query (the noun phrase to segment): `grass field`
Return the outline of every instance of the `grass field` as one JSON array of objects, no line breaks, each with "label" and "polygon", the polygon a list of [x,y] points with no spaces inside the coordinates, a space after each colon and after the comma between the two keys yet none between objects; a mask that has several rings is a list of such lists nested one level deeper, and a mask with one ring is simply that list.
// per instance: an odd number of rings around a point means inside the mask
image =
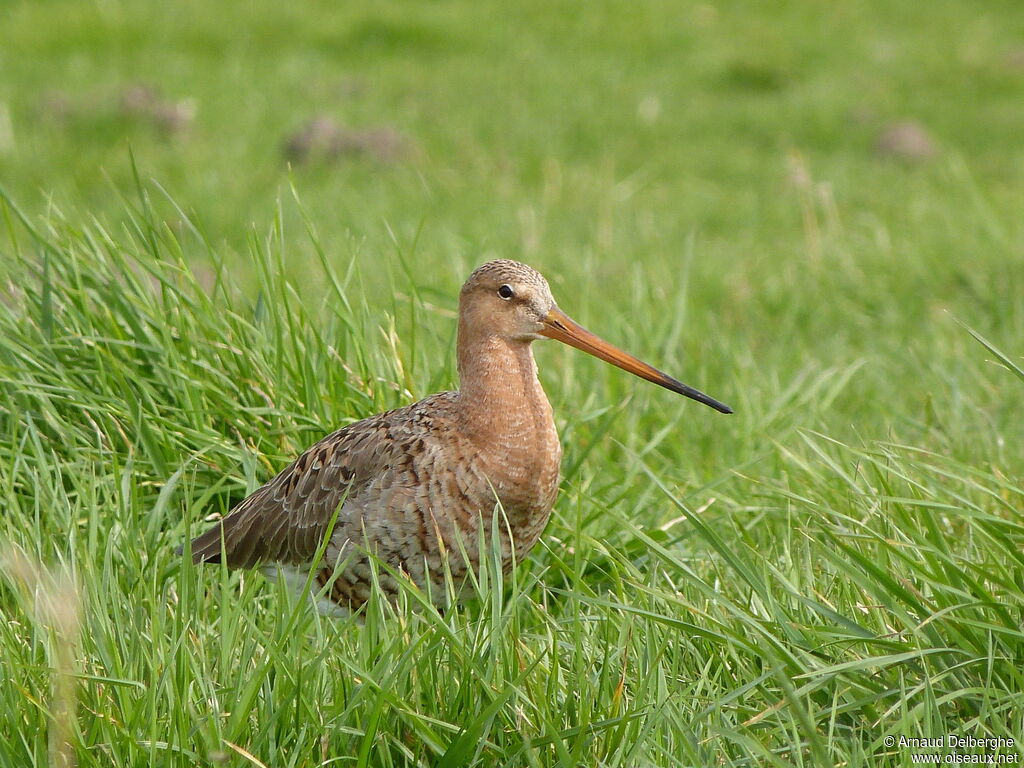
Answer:
[{"label": "grass field", "polygon": [[[12,1],[0,14],[0,765],[531,766],[911,766],[914,752],[1024,761],[1024,53],[1024,17],[1016,1],[516,3],[504,9],[458,0],[374,4]],[[566,348],[539,344],[538,360],[565,445],[562,492],[540,545],[501,585],[493,568],[481,574],[477,597],[439,616],[410,591],[398,607],[373,602],[363,622],[321,619],[258,575],[184,565],[173,550],[332,428],[453,385],[456,290],[472,267],[492,257],[520,258],[547,274],[560,305],[587,327],[736,408],[726,418]],[[899,740],[948,736],[1015,739],[1015,746],[912,750]]]}]

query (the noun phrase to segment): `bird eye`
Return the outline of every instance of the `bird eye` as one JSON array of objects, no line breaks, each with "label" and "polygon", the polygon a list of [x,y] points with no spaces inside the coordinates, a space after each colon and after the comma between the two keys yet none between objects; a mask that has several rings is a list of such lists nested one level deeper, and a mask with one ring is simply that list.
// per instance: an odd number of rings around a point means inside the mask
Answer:
[{"label": "bird eye", "polygon": [[514,295],[514,291],[512,287],[508,284],[504,284],[499,288],[497,292],[500,298],[507,300],[511,299]]}]

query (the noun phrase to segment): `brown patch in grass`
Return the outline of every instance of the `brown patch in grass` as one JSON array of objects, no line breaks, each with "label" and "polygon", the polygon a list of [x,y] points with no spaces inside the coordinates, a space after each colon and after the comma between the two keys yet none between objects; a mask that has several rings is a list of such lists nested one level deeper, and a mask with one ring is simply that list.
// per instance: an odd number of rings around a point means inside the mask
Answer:
[{"label": "brown patch in grass", "polygon": [[74,117],[78,110],[75,104],[67,93],[58,89],[51,89],[46,91],[41,95],[37,104],[38,115],[47,120],[59,123],[64,123]]},{"label": "brown patch in grass", "polygon": [[171,100],[164,98],[156,87],[143,83],[136,83],[123,87],[118,96],[119,110],[122,116],[150,124],[162,132],[168,134],[176,134],[187,128],[195,118],[196,104],[194,99]]},{"label": "brown patch in grass", "polygon": [[875,143],[875,151],[880,156],[911,162],[924,162],[932,159],[938,155],[938,149],[936,143],[928,131],[920,123],[910,120],[904,120],[891,123],[884,126]]},{"label": "brown patch in grass", "polygon": [[1004,65],[1007,70],[1014,73],[1024,74],[1024,46],[1013,48],[1004,57]]},{"label": "brown patch in grass", "polygon": [[391,126],[361,129],[346,128],[329,117],[318,116],[308,121],[297,131],[286,139],[283,149],[284,156],[291,162],[299,164],[320,160],[334,160],[344,157],[367,157],[382,162],[393,163],[410,150],[409,139]]},{"label": "brown patch in grass", "polygon": [[72,94],[58,89],[47,90],[39,99],[37,110],[41,118],[67,127],[76,123],[83,124],[119,121],[148,126],[168,137],[183,133],[193,122],[196,112],[196,100],[191,98],[166,99],[156,87],[145,83],[135,83],[122,86],[112,93],[101,94],[93,93]]}]

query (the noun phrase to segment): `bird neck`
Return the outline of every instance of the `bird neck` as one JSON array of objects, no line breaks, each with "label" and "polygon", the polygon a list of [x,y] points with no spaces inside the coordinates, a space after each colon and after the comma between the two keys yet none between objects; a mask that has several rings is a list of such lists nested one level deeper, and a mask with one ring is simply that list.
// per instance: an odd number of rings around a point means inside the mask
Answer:
[{"label": "bird neck", "polygon": [[473,436],[491,440],[501,440],[524,430],[545,430],[552,422],[550,406],[537,376],[537,368],[529,341],[518,341],[495,335],[464,333],[465,328],[460,328],[458,348],[458,368],[460,379],[460,398],[464,423]]},{"label": "bird neck", "polygon": [[493,499],[489,493],[496,493],[507,515],[517,547],[516,560],[535,542],[547,520],[558,485],[561,450],[551,408],[539,381],[530,342],[516,341],[493,335],[466,335],[460,326],[458,361],[461,384],[458,400],[459,428],[476,451],[472,461],[474,470],[486,477],[489,491],[481,501],[481,509],[488,510]]}]

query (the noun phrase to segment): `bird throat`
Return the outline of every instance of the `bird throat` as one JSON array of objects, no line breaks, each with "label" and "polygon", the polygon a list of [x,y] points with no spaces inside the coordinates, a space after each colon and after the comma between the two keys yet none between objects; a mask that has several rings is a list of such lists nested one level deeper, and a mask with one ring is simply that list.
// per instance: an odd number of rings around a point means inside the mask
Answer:
[{"label": "bird throat", "polygon": [[561,451],[550,406],[539,381],[530,342],[512,340],[496,335],[479,335],[468,339],[460,338],[458,359],[460,378],[459,414],[462,428],[479,452],[477,461],[509,513],[547,511],[552,504],[557,486]]},{"label": "bird throat", "polygon": [[494,335],[474,338],[472,344],[460,345],[458,364],[460,379],[460,414],[474,441],[510,440],[524,432],[543,431],[551,417],[551,410],[537,375],[537,368],[529,342],[515,341]]}]

